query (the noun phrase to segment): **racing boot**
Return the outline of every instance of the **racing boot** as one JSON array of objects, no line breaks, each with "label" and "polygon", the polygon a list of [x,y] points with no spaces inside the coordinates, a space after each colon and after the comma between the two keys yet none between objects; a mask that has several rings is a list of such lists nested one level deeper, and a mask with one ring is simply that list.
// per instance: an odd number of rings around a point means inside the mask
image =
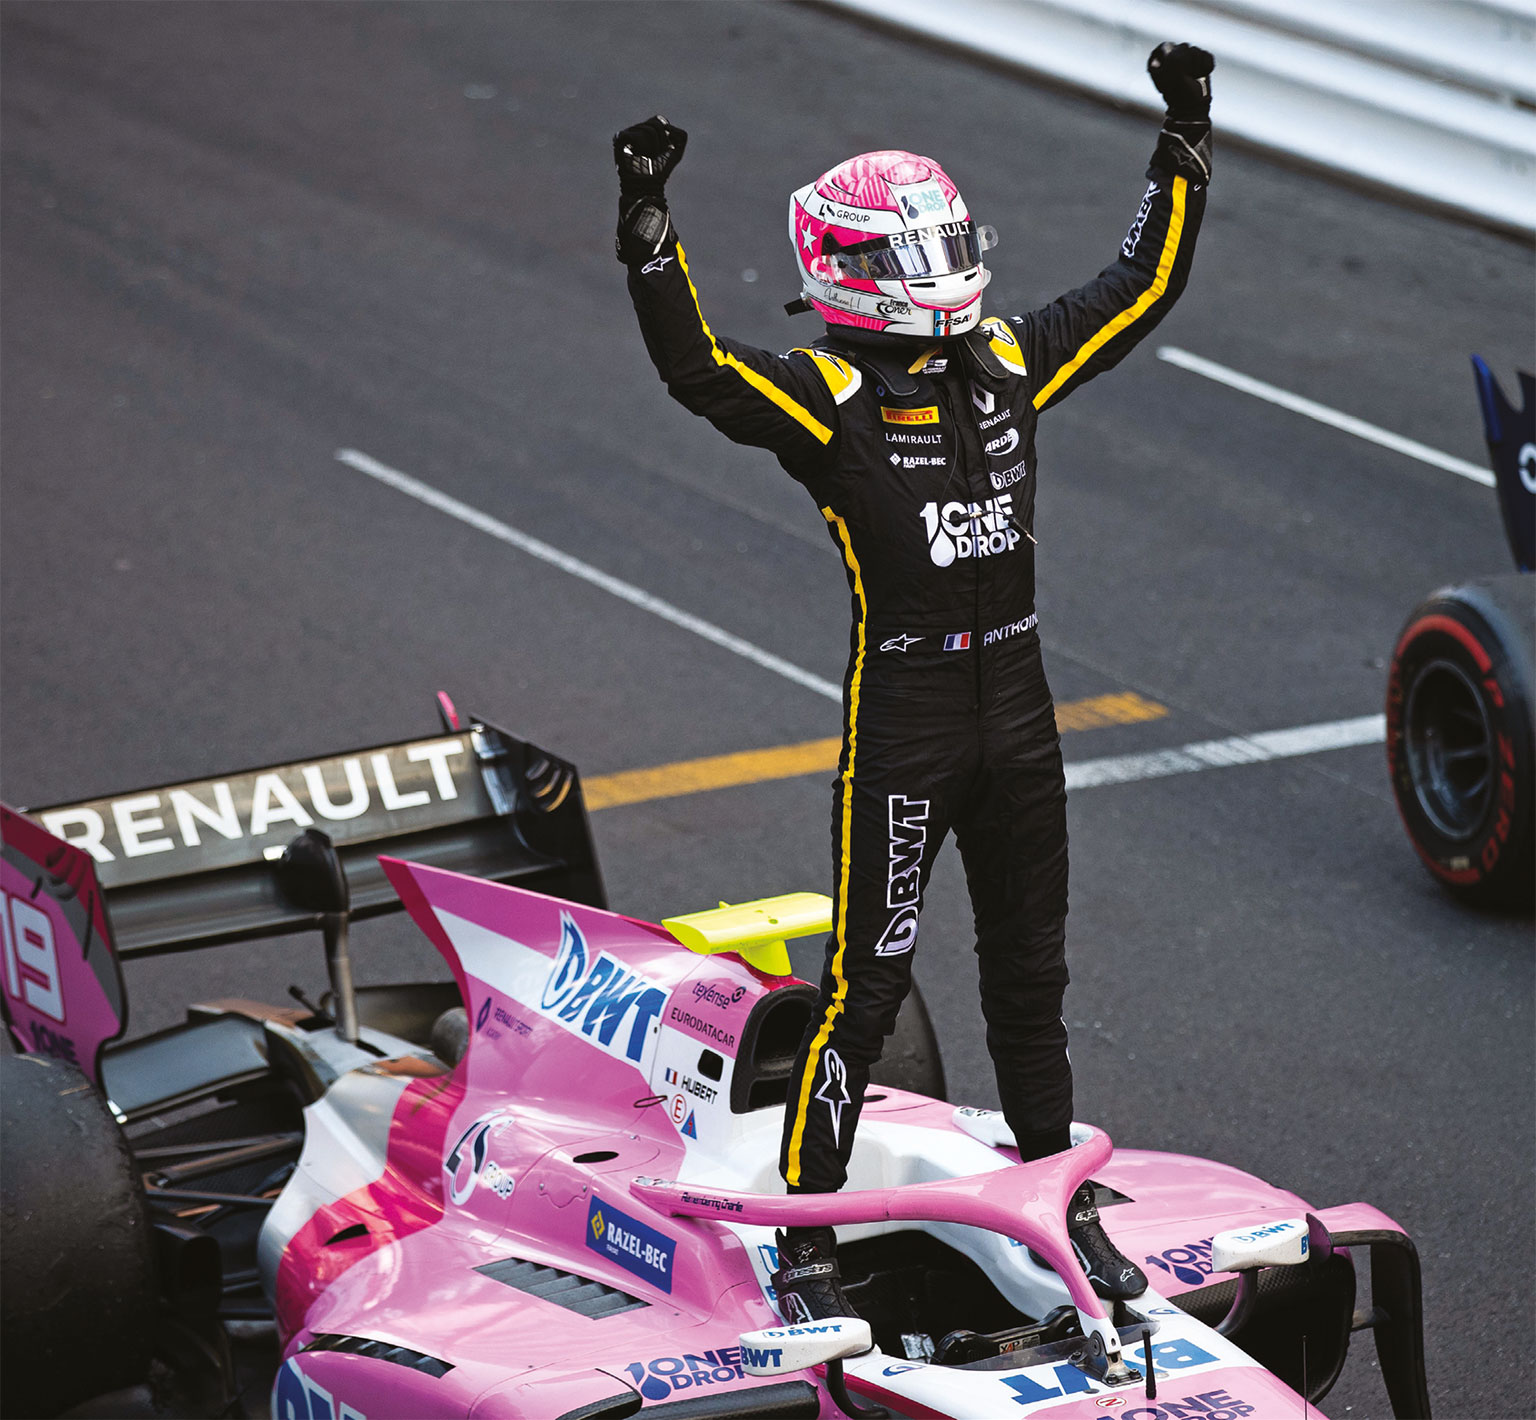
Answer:
[{"label": "racing boot", "polygon": [[1144,1292],[1148,1284],[1143,1271],[1123,1255],[1106,1234],[1099,1220],[1092,1181],[1086,1181],[1073,1194],[1067,1209],[1068,1236],[1079,1261],[1096,1294],[1105,1300],[1126,1300]]},{"label": "racing boot", "polygon": [[777,1295],[780,1310],[786,1323],[808,1322],[836,1316],[858,1316],[841,1289],[839,1268],[835,1256],[835,1235],[831,1227],[780,1229],[776,1235],[780,1266],[771,1279]]}]

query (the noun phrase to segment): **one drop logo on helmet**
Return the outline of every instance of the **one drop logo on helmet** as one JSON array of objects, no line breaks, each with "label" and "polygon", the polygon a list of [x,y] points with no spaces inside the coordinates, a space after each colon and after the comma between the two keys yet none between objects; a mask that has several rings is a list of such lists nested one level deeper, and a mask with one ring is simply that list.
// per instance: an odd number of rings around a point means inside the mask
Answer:
[{"label": "one drop logo on helmet", "polygon": [[941,504],[930,502],[921,509],[931,559],[936,566],[947,567],[959,559],[996,555],[1010,551],[1021,541],[1021,533],[1013,526],[1012,495],[1004,493],[980,503],[952,501]]}]

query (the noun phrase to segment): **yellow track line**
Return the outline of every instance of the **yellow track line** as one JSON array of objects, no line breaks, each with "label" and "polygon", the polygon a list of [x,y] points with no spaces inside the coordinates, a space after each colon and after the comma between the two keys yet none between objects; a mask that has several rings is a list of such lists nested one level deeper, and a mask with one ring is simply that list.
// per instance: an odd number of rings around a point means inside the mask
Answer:
[{"label": "yellow track line", "polygon": [[[721,755],[592,777],[582,783],[588,809],[594,810],[836,770],[841,739],[829,738],[789,745]],[[1142,722],[1167,716],[1168,709],[1131,691],[1058,704],[1056,708],[1057,726],[1063,733]]]}]

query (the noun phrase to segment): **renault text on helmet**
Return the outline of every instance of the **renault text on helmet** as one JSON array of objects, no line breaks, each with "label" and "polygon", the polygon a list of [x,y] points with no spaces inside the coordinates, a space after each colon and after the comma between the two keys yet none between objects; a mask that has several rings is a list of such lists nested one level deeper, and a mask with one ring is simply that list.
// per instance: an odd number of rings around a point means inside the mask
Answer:
[{"label": "renault text on helmet", "polygon": [[789,229],[801,275],[804,299],[829,322],[900,335],[940,338],[963,333],[980,322],[982,291],[990,278],[980,258],[997,240],[992,227],[977,228],[953,182],[935,162],[904,151],[884,150],[855,156],[792,195],[789,208]]}]

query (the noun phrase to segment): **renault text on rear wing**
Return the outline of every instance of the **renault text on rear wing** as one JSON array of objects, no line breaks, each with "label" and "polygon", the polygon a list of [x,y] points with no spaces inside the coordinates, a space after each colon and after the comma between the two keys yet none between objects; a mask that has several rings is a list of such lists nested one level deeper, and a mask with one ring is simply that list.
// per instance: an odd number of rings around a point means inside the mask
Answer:
[{"label": "renault text on rear wing", "polygon": [[179,950],[314,927],[318,915],[285,898],[274,864],[291,838],[313,826],[334,842],[346,871],[354,918],[376,915],[400,906],[377,863],[378,852],[499,881],[511,881],[597,906],[605,901],[575,767],[491,725],[473,722],[445,734],[88,800],[26,810],[28,818],[90,855],[108,902],[117,949],[124,956]]}]

